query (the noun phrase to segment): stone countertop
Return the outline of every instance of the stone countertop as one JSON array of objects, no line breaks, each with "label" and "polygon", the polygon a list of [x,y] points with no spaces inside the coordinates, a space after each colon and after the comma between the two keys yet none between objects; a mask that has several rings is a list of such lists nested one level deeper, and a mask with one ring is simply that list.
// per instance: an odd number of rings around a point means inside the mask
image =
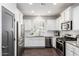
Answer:
[{"label": "stone countertop", "polygon": [[26,36],[27,38],[38,37],[49,37],[54,38],[54,37],[58,38],[60,36]]},{"label": "stone countertop", "polygon": [[55,37],[53,36],[35,36],[31,35],[33,36],[30,35],[25,37]]},{"label": "stone countertop", "polygon": [[77,41],[67,41],[65,42],[75,46],[79,48],[79,44],[78,46]]},{"label": "stone countertop", "polygon": [[43,36],[25,36],[28,37],[45,37]]}]

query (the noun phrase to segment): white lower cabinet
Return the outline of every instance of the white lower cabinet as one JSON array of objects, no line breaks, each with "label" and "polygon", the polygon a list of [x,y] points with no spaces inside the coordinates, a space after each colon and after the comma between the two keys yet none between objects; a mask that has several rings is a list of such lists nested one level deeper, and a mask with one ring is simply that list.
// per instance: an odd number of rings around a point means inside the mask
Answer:
[{"label": "white lower cabinet", "polygon": [[29,48],[33,47],[31,48],[36,47],[45,47],[45,38],[43,37],[27,37],[29,38],[25,38],[25,47],[31,47]]},{"label": "white lower cabinet", "polygon": [[66,56],[73,56],[73,46],[67,43],[66,44]]},{"label": "white lower cabinet", "polygon": [[56,37],[53,37],[52,40],[52,45],[55,49],[56,47]]},{"label": "white lower cabinet", "polygon": [[66,44],[66,56],[79,56],[79,47],[77,47],[74,45],[67,43]]},{"label": "white lower cabinet", "polygon": [[69,50],[66,51],[66,56],[73,56],[73,52]]},{"label": "white lower cabinet", "polygon": [[74,53],[78,55],[79,57],[79,48],[75,46],[74,47]]},{"label": "white lower cabinet", "polygon": [[70,50],[68,51],[73,51],[73,45],[72,45],[68,43],[66,43],[66,51],[67,51]]},{"label": "white lower cabinet", "polygon": [[75,56],[79,56],[79,55],[74,53],[73,55]]}]

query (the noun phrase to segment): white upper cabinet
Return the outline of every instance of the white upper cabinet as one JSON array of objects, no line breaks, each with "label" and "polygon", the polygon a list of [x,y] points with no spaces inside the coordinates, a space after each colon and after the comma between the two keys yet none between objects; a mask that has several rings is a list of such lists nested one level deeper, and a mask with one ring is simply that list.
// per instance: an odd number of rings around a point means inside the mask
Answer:
[{"label": "white upper cabinet", "polygon": [[67,22],[73,20],[71,19],[72,17],[72,11],[71,7],[68,7],[68,8],[64,10],[61,14],[59,18],[57,18],[57,29],[60,30],[61,30],[61,23]]},{"label": "white upper cabinet", "polygon": [[73,30],[79,30],[79,5],[74,7],[73,8]]},{"label": "white upper cabinet", "polygon": [[60,31],[61,29],[61,23],[68,22],[68,21],[72,21],[72,30],[79,30],[79,26],[78,28],[79,22],[79,5],[75,5],[75,4],[71,6],[66,9],[62,12],[60,17],[58,18],[57,19],[57,27]]},{"label": "white upper cabinet", "polygon": [[72,19],[72,9],[73,8],[69,7],[64,11],[64,22],[71,21]]},{"label": "white upper cabinet", "polygon": [[61,15],[61,21],[62,23],[67,22],[72,20],[72,10],[71,6],[69,7],[62,12]]},{"label": "white upper cabinet", "polygon": [[56,21],[57,20],[55,20],[49,19],[51,20],[47,20],[46,23],[46,30],[57,30]]},{"label": "white upper cabinet", "polygon": [[61,17],[59,17],[58,19],[57,17],[56,26],[57,24],[57,29],[60,30],[61,30]]},{"label": "white upper cabinet", "polygon": [[60,18],[61,17],[60,23],[61,21],[61,23],[65,22],[65,12],[64,10],[61,14]]}]

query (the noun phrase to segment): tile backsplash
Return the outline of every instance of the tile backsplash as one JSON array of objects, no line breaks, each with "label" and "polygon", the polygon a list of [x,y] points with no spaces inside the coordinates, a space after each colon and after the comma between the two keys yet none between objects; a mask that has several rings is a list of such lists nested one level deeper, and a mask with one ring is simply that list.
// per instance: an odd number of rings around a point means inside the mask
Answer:
[{"label": "tile backsplash", "polygon": [[69,34],[75,37],[77,35],[79,35],[79,31],[60,31],[60,36],[64,36],[65,34]]}]

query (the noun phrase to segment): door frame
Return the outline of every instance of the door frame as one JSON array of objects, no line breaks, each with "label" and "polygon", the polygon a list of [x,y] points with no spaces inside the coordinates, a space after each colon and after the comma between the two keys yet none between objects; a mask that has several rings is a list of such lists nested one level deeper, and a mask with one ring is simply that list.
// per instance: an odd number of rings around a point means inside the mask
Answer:
[{"label": "door frame", "polygon": [[17,46],[16,45],[17,51],[16,50],[17,54],[16,52],[17,56],[19,55],[18,52],[18,37],[19,39],[18,35],[19,29],[19,24],[17,20],[16,24],[16,28],[17,40],[16,44]]}]

